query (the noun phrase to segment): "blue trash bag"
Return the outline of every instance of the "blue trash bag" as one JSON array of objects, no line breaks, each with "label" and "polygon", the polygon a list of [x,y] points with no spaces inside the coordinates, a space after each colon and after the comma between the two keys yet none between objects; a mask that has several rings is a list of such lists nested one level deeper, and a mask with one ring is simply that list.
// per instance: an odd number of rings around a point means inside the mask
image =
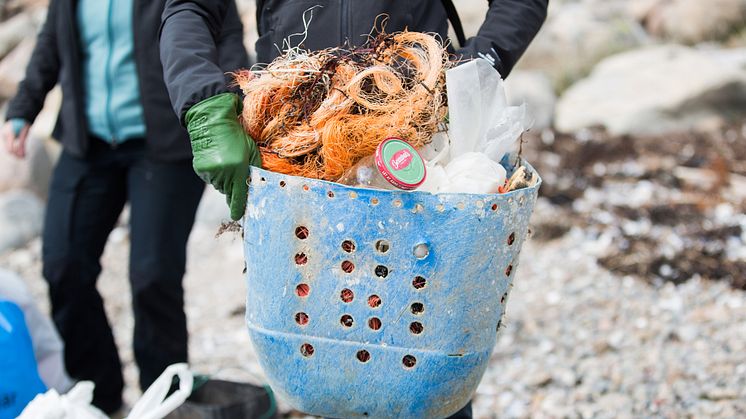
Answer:
[{"label": "blue trash bag", "polygon": [[47,390],[38,373],[31,338],[22,311],[16,304],[0,299],[0,419],[9,419],[16,418],[36,395],[42,393]]}]

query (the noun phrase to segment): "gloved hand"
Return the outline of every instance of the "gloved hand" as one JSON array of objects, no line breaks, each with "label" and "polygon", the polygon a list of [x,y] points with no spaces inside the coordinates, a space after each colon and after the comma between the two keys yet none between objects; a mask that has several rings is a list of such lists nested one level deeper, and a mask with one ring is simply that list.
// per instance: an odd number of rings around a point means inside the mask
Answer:
[{"label": "gloved hand", "polygon": [[184,116],[190,138],[193,154],[193,169],[206,182],[210,183],[220,192],[226,195],[226,200],[229,206],[232,220],[238,220],[244,215],[248,191],[247,179],[250,166],[261,167],[261,156],[255,143],[245,132],[238,121],[238,113],[240,109],[240,98],[232,93],[223,93],[204,100],[191,107]]}]

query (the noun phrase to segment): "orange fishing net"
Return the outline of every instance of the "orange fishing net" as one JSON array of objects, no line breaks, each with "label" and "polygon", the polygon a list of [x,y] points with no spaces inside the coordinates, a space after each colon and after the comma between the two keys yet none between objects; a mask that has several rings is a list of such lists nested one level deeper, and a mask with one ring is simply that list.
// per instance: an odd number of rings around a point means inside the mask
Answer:
[{"label": "orange fishing net", "polygon": [[335,181],[360,159],[373,153],[380,142],[391,136],[401,137],[417,147],[428,143],[446,114],[445,74],[449,61],[445,47],[432,35],[414,32],[403,32],[394,34],[379,34],[361,48],[335,48],[314,52],[291,49],[259,72],[243,71],[234,75],[245,96],[241,121],[246,131],[260,146],[264,169],[287,174]]}]

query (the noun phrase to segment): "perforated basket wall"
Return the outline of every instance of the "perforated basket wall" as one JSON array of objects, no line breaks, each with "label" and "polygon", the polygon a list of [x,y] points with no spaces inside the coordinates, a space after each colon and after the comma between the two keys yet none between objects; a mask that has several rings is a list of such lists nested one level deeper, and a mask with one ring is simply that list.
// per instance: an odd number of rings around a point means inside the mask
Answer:
[{"label": "perforated basket wall", "polygon": [[500,195],[431,194],[357,189],[327,182],[287,176],[256,169],[252,171],[244,232],[248,292],[246,317],[251,338],[272,388],[298,410],[324,417],[445,418],[467,404],[484,373],[498,332],[539,186]]}]

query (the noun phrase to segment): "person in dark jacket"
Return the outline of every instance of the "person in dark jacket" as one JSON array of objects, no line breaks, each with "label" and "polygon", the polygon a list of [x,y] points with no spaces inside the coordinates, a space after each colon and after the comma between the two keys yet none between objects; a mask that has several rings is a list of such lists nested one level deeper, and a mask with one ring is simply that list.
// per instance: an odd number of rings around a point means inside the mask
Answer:
[{"label": "person in dark jacket", "polygon": [[[240,219],[244,214],[248,190],[246,180],[250,165],[260,166],[261,161],[256,145],[240,127],[237,117],[241,100],[226,87],[221,69],[215,60],[216,40],[226,22],[230,2],[215,0],[169,0],[164,11],[160,41],[164,75],[175,111],[189,132],[194,153],[193,166],[199,175],[227,196],[233,219]],[[288,36],[305,32],[303,17],[305,11],[316,5],[303,47],[312,51],[340,45],[346,42],[355,45],[364,42],[379,16],[386,14],[389,19],[386,26],[388,32],[408,30],[436,33],[447,40],[448,26],[448,8],[453,9],[453,2],[443,0],[378,0],[374,1],[330,0],[257,0],[257,18],[260,37],[255,45],[259,63],[268,63],[280,54],[278,48]],[[491,62],[503,77],[507,77],[546,19],[548,0],[489,0],[489,11],[476,36],[466,40],[459,50],[453,51],[455,59],[460,60],[481,57]],[[467,405],[452,418],[471,418],[471,406]]]},{"label": "person in dark jacket", "polygon": [[[241,100],[226,87],[223,73],[215,58],[216,41],[225,24],[230,1],[212,0],[168,0],[163,16],[160,39],[164,76],[175,112],[189,132],[194,153],[193,166],[198,175],[226,195],[234,221],[243,216],[248,189],[246,178],[249,166],[262,164],[257,147],[241,128],[236,118]],[[257,0],[257,18],[260,37],[256,44],[258,63],[268,63],[280,54],[279,48],[287,36],[305,32],[303,13],[316,5],[303,47],[312,51],[347,43],[360,44],[371,31],[379,16],[388,15],[386,30],[390,32],[408,30],[436,33],[447,40],[448,28],[447,6],[454,6],[450,0],[379,0],[354,3],[350,0],[314,0],[302,1],[280,0]],[[507,77],[546,19],[548,0],[489,0],[489,9],[484,22],[476,36],[468,39],[454,55],[455,59],[484,58],[491,62],[503,77]]]},{"label": "person in dark jacket", "polygon": [[[171,108],[158,51],[158,31],[166,0],[52,0],[23,81],[9,105],[4,133],[7,150],[23,158],[28,128],[40,111],[49,90],[59,82],[63,93],[63,102],[53,137],[62,143],[62,152],[52,177],[43,235],[43,274],[48,283],[54,321],[65,343],[65,364],[72,378],[95,382],[94,404],[109,414],[122,406],[123,382],[119,354],[95,283],[101,270],[100,260],[108,236],[128,201],[130,205],[131,248],[129,266],[134,316],[134,356],[140,370],[139,384],[145,390],[169,364],[187,361],[187,332],[182,283],[186,260],[186,244],[205,185],[190,168],[192,155],[188,137]],[[220,31],[214,39],[215,65],[219,73],[248,66],[248,58],[242,43],[243,28],[232,0],[224,2]]]}]

